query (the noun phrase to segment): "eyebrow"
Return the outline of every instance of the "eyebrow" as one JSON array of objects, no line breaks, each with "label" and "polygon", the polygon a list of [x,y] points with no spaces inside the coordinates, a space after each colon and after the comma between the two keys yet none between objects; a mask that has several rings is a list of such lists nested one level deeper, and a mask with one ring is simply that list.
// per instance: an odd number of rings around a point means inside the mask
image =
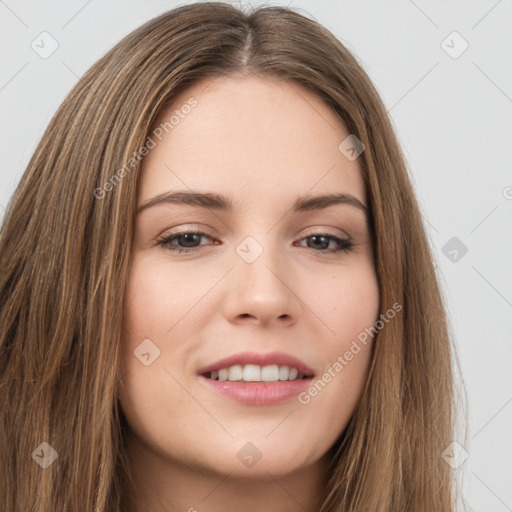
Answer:
[{"label": "eyebrow", "polygon": [[[218,194],[192,191],[178,191],[176,192],[165,192],[154,197],[138,208],[137,213],[141,212],[157,205],[166,203],[175,204],[183,204],[221,211],[233,211],[233,202],[224,196]],[[292,206],[292,212],[297,213],[324,209],[333,205],[342,204],[354,207],[364,212],[367,218],[370,216],[368,208],[358,199],[352,195],[344,193],[336,193],[334,194],[321,195],[312,197],[302,196],[296,199]]]}]

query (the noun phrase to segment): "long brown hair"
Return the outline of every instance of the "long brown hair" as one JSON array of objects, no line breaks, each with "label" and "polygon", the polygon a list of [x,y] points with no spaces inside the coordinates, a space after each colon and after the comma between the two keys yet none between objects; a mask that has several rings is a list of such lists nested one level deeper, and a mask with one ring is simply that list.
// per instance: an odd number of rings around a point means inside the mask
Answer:
[{"label": "long brown hair", "polygon": [[332,448],[332,469],[320,512],[402,511],[443,512],[455,510],[454,475],[441,455],[453,439],[454,409],[453,349],[433,258],[404,160],[386,110],[366,73],[347,49],[325,28],[303,15],[283,7],[265,7],[246,13],[226,3],[198,3],[174,9],[152,20],[128,35],[84,74],[53,117],[10,202],[0,234],[0,394],[2,417],[0,424],[0,509],[4,512],[53,512],[57,510],[109,512],[127,510],[123,493],[129,479],[125,439],[126,423],[117,400],[124,295],[129,266],[142,148],[159,113],[185,88],[203,78],[250,73],[283,79],[306,88],[323,100],[367,149],[358,157],[371,211],[371,223],[382,313],[398,302],[404,309],[376,336],[368,381],[356,410],[342,436]]}]

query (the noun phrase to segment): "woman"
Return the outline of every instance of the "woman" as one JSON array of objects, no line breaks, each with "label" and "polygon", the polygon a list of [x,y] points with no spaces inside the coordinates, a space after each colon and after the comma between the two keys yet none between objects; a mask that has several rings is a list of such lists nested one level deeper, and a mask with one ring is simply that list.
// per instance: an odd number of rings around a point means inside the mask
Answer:
[{"label": "woman", "polygon": [[452,348],[428,242],[397,140],[376,89],[349,51],[319,24],[287,8],[268,7],[246,14],[227,4],[200,3],[171,10],[132,32],[86,73],[52,119],[8,207],[0,238],[1,393],[4,410],[0,440],[0,509],[6,512],[33,510],[43,511],[302,510],[311,511],[454,511],[455,492],[452,470],[442,457],[453,436]]}]

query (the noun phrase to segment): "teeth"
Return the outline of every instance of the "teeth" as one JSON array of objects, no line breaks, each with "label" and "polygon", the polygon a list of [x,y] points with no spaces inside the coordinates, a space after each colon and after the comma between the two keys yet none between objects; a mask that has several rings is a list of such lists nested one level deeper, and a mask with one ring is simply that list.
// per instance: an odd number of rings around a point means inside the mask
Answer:
[{"label": "teeth", "polygon": [[231,381],[239,381],[243,379],[243,367],[240,365],[236,365],[231,367],[230,367],[228,371],[228,380]]},{"label": "teeth", "polygon": [[243,373],[243,380],[247,382],[257,381],[261,381],[261,367],[257,365],[249,364],[244,366]]},{"label": "teeth", "polygon": [[261,381],[268,382],[278,381],[279,379],[279,367],[276,365],[271,365],[273,366],[268,366],[262,367],[261,374]]},{"label": "teeth", "polygon": [[248,364],[244,366],[238,364],[228,368],[219,369],[210,373],[211,380],[228,381],[263,382],[272,382],[303,379],[304,375],[299,373],[297,369],[292,367],[274,365],[262,366],[252,364]]}]

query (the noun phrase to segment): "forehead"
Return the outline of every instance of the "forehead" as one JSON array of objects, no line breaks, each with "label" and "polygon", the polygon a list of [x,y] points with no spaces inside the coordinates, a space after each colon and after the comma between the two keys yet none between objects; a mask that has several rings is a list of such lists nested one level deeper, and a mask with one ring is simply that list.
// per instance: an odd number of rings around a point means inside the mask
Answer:
[{"label": "forehead", "polygon": [[263,195],[281,200],[288,195],[295,197],[309,192],[348,192],[365,202],[364,185],[357,161],[350,161],[339,151],[338,146],[349,134],[342,122],[324,102],[306,89],[292,82],[249,75],[242,77],[205,78],[175,97],[171,106],[162,111],[152,128],[156,145],[144,159],[141,181],[141,194],[146,197],[170,189],[192,188],[238,195],[243,192],[254,197]]}]

